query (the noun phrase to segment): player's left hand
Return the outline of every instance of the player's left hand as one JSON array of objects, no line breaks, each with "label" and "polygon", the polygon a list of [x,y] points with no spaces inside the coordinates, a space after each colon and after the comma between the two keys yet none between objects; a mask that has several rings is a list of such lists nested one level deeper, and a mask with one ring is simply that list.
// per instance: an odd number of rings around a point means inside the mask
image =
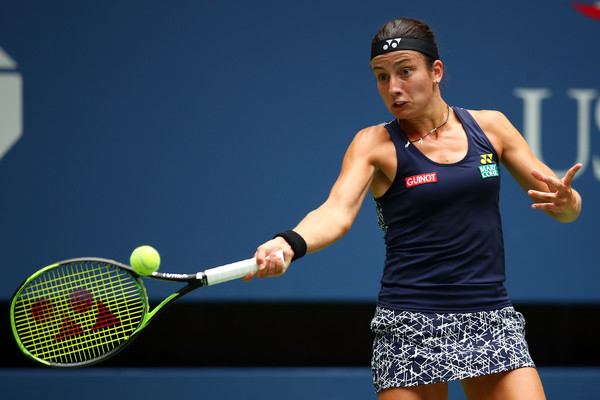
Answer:
[{"label": "player's left hand", "polygon": [[575,214],[575,218],[569,219],[573,220],[579,215],[580,202],[580,198],[576,191],[571,186],[571,182],[578,171],[582,168],[582,164],[578,163],[568,170],[565,176],[561,179],[544,174],[535,168],[531,170],[531,175],[537,180],[546,184],[549,191],[528,190],[528,194],[533,201],[532,208],[545,211],[556,218],[559,214]]}]

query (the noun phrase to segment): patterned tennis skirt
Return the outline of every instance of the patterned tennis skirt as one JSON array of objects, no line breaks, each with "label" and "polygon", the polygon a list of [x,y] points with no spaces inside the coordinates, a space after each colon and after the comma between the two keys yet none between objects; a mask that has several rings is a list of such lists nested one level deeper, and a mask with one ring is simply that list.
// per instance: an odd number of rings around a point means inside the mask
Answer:
[{"label": "patterned tennis skirt", "polygon": [[371,330],[376,334],[373,346],[372,369],[373,381],[377,392],[394,387],[407,387],[469,378],[511,370],[523,367],[534,367],[525,338],[525,321],[523,316],[512,307],[508,307],[498,310],[470,313],[453,313],[445,314],[398,311],[377,307],[376,313],[371,323]]}]

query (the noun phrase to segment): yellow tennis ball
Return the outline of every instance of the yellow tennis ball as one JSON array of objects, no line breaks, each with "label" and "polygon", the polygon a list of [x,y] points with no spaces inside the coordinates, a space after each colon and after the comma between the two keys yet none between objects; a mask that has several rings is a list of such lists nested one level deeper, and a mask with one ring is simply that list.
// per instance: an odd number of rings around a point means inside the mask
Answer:
[{"label": "yellow tennis ball", "polygon": [[130,264],[136,273],[143,276],[150,275],[158,270],[160,265],[160,255],[154,248],[150,246],[145,245],[137,248],[132,252],[130,259]]}]

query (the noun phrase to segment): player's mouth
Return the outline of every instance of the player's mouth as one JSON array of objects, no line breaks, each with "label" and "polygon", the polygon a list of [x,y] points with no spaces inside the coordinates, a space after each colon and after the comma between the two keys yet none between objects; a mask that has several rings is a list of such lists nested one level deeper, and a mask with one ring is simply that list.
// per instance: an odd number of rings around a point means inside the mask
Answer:
[{"label": "player's mouth", "polygon": [[394,109],[401,109],[405,107],[407,103],[408,102],[399,101],[397,101],[393,103],[392,106]]}]

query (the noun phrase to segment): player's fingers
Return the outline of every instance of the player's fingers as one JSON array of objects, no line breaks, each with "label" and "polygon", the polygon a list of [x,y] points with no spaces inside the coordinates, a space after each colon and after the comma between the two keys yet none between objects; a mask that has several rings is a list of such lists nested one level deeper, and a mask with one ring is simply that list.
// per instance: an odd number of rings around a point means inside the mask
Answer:
[{"label": "player's fingers", "polygon": [[260,270],[260,267],[264,266],[266,259],[266,251],[264,248],[264,246],[260,246],[255,253],[254,257],[259,268]]},{"label": "player's fingers", "polygon": [[252,280],[254,277],[255,275],[256,274],[251,272],[246,275],[247,276],[242,277],[242,280],[246,282],[248,282]]},{"label": "player's fingers", "polygon": [[264,266],[259,268],[256,274],[259,278],[272,277],[277,277],[282,275],[285,271],[283,259],[275,252],[272,252],[265,257]]},{"label": "player's fingers", "polygon": [[[293,255],[291,248],[282,238],[277,237],[277,238],[271,240],[258,247],[255,253],[255,258],[258,268],[255,275],[259,278],[272,277],[277,277],[282,275],[286,270],[286,265],[288,265]],[[275,253],[280,250],[283,252],[283,258],[290,260],[287,262]],[[253,278],[248,275],[243,280],[250,280]]]},{"label": "player's fingers", "polygon": [[582,168],[582,164],[578,163],[569,169],[566,174],[562,181],[565,185],[570,186],[572,181],[574,178],[577,172]]},{"label": "player's fingers", "polygon": [[286,248],[282,249],[283,255],[283,264],[284,272],[288,268],[292,261],[293,255],[294,257],[294,253],[291,248],[292,247],[287,246]]},{"label": "player's fingers", "polygon": [[269,258],[268,256],[270,252],[269,249],[268,242],[258,247],[258,248],[255,254],[255,257],[258,267],[256,274],[259,278],[265,278],[268,274],[269,262]]},{"label": "player's fingers", "polygon": [[533,177],[538,180],[543,182],[545,178],[545,175],[541,173],[538,169],[534,168],[533,167],[530,172]]},{"label": "player's fingers", "polygon": [[275,268],[273,264],[272,258],[269,253],[268,249],[264,248],[259,248],[256,259],[257,260],[258,268],[256,272],[256,276],[262,279],[269,276],[273,276]]},{"label": "player's fingers", "polygon": [[256,272],[255,276],[261,279],[262,279],[268,276],[269,270],[269,265],[268,261],[266,261],[259,265],[257,272],[256,270]]},{"label": "player's fingers", "polygon": [[276,275],[277,271],[277,261],[274,256],[273,258],[272,256],[268,256],[266,260],[266,276],[269,277],[273,277]]},{"label": "player's fingers", "polygon": [[569,201],[569,196],[564,195],[562,191],[553,192],[553,193],[535,191],[529,189],[528,194],[534,202],[531,207],[535,209],[553,211],[560,211],[564,210],[568,207]]},{"label": "player's fingers", "polygon": [[527,193],[530,198],[535,201],[541,202],[542,201],[552,201],[556,196],[555,192],[546,192],[529,189]]},{"label": "player's fingers", "polygon": [[269,264],[270,262],[269,276],[277,277],[282,275],[285,271],[286,270],[285,265],[286,265],[284,261],[280,256],[280,255],[276,253],[272,253],[268,256]]},{"label": "player's fingers", "polygon": [[538,170],[534,168],[534,169],[531,170],[531,175],[536,179],[548,185],[548,186],[552,191],[552,189],[557,190],[562,186],[562,182],[556,178],[553,177],[542,173]]}]

